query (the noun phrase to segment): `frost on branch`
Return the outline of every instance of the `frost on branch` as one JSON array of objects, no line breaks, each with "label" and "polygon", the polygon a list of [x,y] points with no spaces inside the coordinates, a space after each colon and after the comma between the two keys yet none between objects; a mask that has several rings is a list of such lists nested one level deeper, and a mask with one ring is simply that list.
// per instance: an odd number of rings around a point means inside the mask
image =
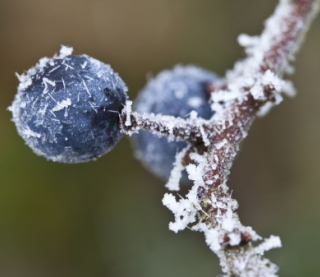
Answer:
[{"label": "frost on branch", "polygon": [[156,135],[160,136],[167,136],[169,141],[176,140],[180,141],[183,140],[189,141],[193,144],[200,144],[206,146],[214,135],[214,131],[211,125],[210,121],[197,117],[195,112],[191,112],[190,117],[186,119],[179,118],[158,114],[140,114],[136,112],[131,112],[131,101],[127,101],[127,102],[120,117],[120,123],[123,134],[124,133],[131,136],[132,134],[137,133],[141,130],[147,130]]},{"label": "frost on branch", "polygon": [[318,11],[318,5],[317,1],[311,0],[301,0],[297,1],[281,0],[273,16],[268,19],[265,24],[265,30],[260,37],[256,36],[251,37],[243,34],[238,37],[239,44],[245,47],[245,51],[248,57],[242,61],[236,63],[234,69],[227,72],[223,90],[215,91],[212,95],[213,108],[217,108],[218,101],[222,101],[218,94],[224,93],[223,97],[228,99],[224,111],[229,109],[232,105],[232,99],[236,98],[241,102],[245,95],[250,92],[254,99],[260,102],[261,110],[259,116],[264,115],[275,105],[279,104],[282,100],[282,93],[291,96],[295,96],[295,91],[291,83],[281,79],[284,74],[289,74],[293,73],[293,69],[290,64],[290,61],[294,60],[294,54],[298,51],[308,29],[310,23]]},{"label": "frost on branch", "polygon": [[[238,202],[232,198],[227,185],[228,178],[233,161],[238,152],[241,143],[246,136],[253,121],[257,115],[264,115],[275,105],[279,104],[282,100],[282,95],[295,96],[295,90],[290,82],[283,80],[283,74],[294,72],[289,64],[299,47],[311,21],[315,15],[318,8],[317,0],[281,0],[274,15],[266,22],[265,29],[261,36],[252,37],[241,35],[238,42],[245,47],[247,58],[237,63],[232,71],[227,72],[225,79],[216,81],[210,86],[211,94],[210,104],[214,114],[210,120],[203,120],[194,113],[190,113],[190,118],[184,119],[152,114],[139,114],[135,112],[121,112],[121,128],[123,132],[129,135],[140,130],[147,130],[160,136],[165,135],[170,139],[185,140],[189,143],[190,147],[177,154],[174,168],[167,187],[172,190],[178,190],[181,169],[186,168],[189,178],[194,184],[185,197],[177,197],[170,193],[165,194],[162,203],[174,213],[174,221],[169,224],[169,228],[176,233],[187,228],[204,233],[206,242],[212,251],[219,257],[224,276],[251,277],[276,277],[277,267],[268,260],[263,257],[264,252],[281,246],[280,238],[274,236],[262,241],[259,246],[258,241],[263,239],[253,229],[242,225],[237,214]],[[131,127],[122,123],[130,116]],[[187,154],[189,159],[184,159]]]},{"label": "frost on branch", "polygon": [[251,227],[246,227],[242,225],[236,212],[238,205],[236,201],[232,199],[227,186],[228,175],[233,161],[238,151],[240,142],[245,138],[254,118],[258,115],[264,115],[275,105],[279,104],[282,100],[282,94],[294,97],[295,91],[291,83],[282,79],[283,74],[293,72],[288,62],[293,59],[293,55],[298,49],[312,19],[316,13],[318,6],[317,2],[313,0],[300,0],[294,1],[282,0],[273,16],[267,21],[265,30],[260,37],[250,37],[246,35],[240,35],[239,41],[246,49],[247,58],[236,64],[233,70],[228,72],[225,81],[212,84],[211,106],[215,113],[211,120],[212,130],[206,153],[199,155],[196,151],[189,155],[192,161],[186,168],[190,179],[194,181],[194,185],[186,196],[177,200],[173,194],[165,194],[162,203],[173,212],[175,220],[169,224],[169,228],[176,233],[187,228],[204,233],[206,242],[212,251],[218,255],[225,276],[258,277],[276,277],[277,267],[268,260],[263,257],[264,252],[282,246],[279,237],[272,236],[256,246],[255,242],[262,239]]},{"label": "frost on branch", "polygon": [[[256,247],[251,247],[247,250],[234,248],[233,255],[229,255],[225,250],[228,247],[237,247],[250,241],[256,241],[261,239],[251,227],[244,227],[240,222],[238,216],[235,212],[239,204],[228,195],[228,189],[226,185],[221,186],[220,191],[212,192],[211,197],[202,201],[205,203],[199,203],[199,188],[204,187],[203,176],[206,164],[206,155],[202,156],[193,153],[189,155],[197,165],[189,165],[187,169],[190,179],[194,180],[194,185],[185,198],[182,198],[177,201],[175,196],[171,194],[165,194],[163,200],[163,204],[169,208],[174,214],[176,221],[169,224],[169,228],[176,233],[187,228],[196,231],[200,231],[204,233],[206,242],[212,251],[220,257],[220,262],[224,273],[234,272],[242,276],[274,276],[278,268],[262,256],[265,251],[281,246],[280,238],[273,236]],[[214,214],[209,214],[203,208],[207,206],[214,208]],[[214,221],[209,224],[205,221],[210,217],[214,217]],[[199,214],[203,214],[199,220]],[[242,275],[245,273],[251,273],[248,275]]]},{"label": "frost on branch", "polygon": [[126,118],[125,126],[130,126],[131,124],[131,119],[130,114],[132,111],[132,101],[127,101],[126,104],[125,108]]},{"label": "frost on branch", "polygon": [[180,180],[182,177],[182,173],[185,168],[183,160],[190,149],[190,146],[188,146],[180,152],[176,154],[175,161],[173,165],[174,166],[171,172],[170,177],[166,185],[167,188],[172,191],[179,191],[180,187]]}]

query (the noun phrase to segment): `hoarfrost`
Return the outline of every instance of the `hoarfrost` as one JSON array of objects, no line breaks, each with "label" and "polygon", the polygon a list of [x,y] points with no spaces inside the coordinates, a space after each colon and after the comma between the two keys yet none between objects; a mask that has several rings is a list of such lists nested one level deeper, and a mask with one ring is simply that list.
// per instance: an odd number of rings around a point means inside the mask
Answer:
[{"label": "hoarfrost", "polygon": [[[210,165],[206,165],[207,154],[205,153],[201,156],[195,153],[189,155],[193,162],[186,167],[190,179],[194,181],[194,185],[186,196],[178,200],[171,194],[166,194],[162,203],[173,212],[175,221],[170,223],[169,228],[175,232],[188,228],[204,233],[206,242],[212,251],[218,255],[221,265],[226,276],[253,277],[257,276],[266,277],[275,277],[278,269],[275,265],[263,257],[264,252],[281,246],[280,237],[272,236],[256,246],[248,244],[249,248],[237,247],[252,241],[257,241],[263,239],[250,227],[246,227],[242,225],[236,212],[238,205],[236,201],[232,199],[226,184],[230,166],[230,162],[237,151],[230,152],[232,146],[228,141],[229,137],[223,138],[225,130],[234,124],[238,133],[231,140],[241,141],[247,134],[247,124],[246,120],[235,121],[236,116],[241,116],[240,111],[251,108],[245,105],[241,106],[244,101],[251,101],[252,97],[261,105],[257,116],[263,116],[274,106],[281,103],[283,94],[293,97],[296,93],[292,83],[282,79],[282,74],[294,71],[289,63],[290,55],[287,61],[277,64],[277,61],[272,61],[272,55],[268,56],[274,45],[282,42],[283,36],[287,31],[287,24],[283,24],[285,20],[289,20],[288,15],[292,15],[294,6],[290,0],[281,0],[274,15],[266,21],[266,29],[260,37],[241,34],[238,39],[240,45],[244,46],[248,57],[242,61],[236,63],[234,69],[227,72],[225,81],[221,83],[221,90],[216,90],[211,93],[211,108],[215,113],[210,122],[215,124],[215,133],[223,137],[218,141],[211,142]],[[310,12],[310,18],[299,24],[294,25],[297,29],[291,30],[295,36],[302,28],[307,30],[308,24],[314,13]],[[302,41],[302,35],[294,45],[292,53],[298,49]],[[203,135],[204,131],[199,124],[198,126],[206,146],[210,144]],[[227,164],[221,164],[227,168],[218,168],[219,159]],[[233,251],[224,251],[226,246],[235,247]],[[192,114],[190,118],[196,123],[198,119]],[[218,155],[212,153],[212,149],[217,150]],[[271,67],[275,72],[266,70]],[[285,51],[281,47],[276,51]],[[315,12],[317,5],[313,4]],[[214,88],[219,87],[215,82]],[[254,108],[250,112],[255,113]]]},{"label": "hoarfrost", "polygon": [[58,104],[51,110],[54,112],[59,111],[65,108],[66,108],[72,104],[71,101],[70,97],[69,99],[68,97],[67,99],[60,102],[58,102]]},{"label": "hoarfrost", "polygon": [[228,235],[229,240],[230,238],[229,244],[232,246],[238,246],[241,242],[241,235],[238,233],[232,233]]},{"label": "hoarfrost", "polygon": [[206,146],[209,146],[210,144],[210,140],[209,140],[207,135],[202,125],[201,124],[199,128],[200,128],[201,135],[204,142],[205,147]]},{"label": "hoarfrost", "polygon": [[[35,67],[29,69],[27,72],[20,75],[16,73],[17,78],[18,77],[20,84],[19,82],[18,90],[21,91],[26,90],[32,83],[32,76],[36,76],[35,75],[38,71],[39,73],[43,72],[44,68],[49,64],[54,67],[54,59],[62,59],[72,54],[73,48],[71,47],[63,46],[62,44],[60,51],[60,55],[54,55],[53,59],[50,59],[46,57],[40,59],[38,63]],[[44,93],[48,92],[47,91],[47,83],[45,83],[44,82],[45,88]],[[48,82],[50,84],[52,83]],[[56,67],[55,70],[57,69]]]},{"label": "hoarfrost", "polygon": [[30,138],[28,137],[33,137],[40,138],[41,136],[42,135],[34,132],[27,126],[23,131],[23,133],[26,137]]},{"label": "hoarfrost", "polygon": [[182,199],[178,202],[172,194],[170,194],[166,193],[162,201],[165,206],[172,211],[175,215],[175,222],[170,222],[169,225],[169,229],[175,232],[176,233],[180,231],[185,229],[189,224],[195,222],[196,220],[196,214],[192,204],[188,201],[184,199]]},{"label": "hoarfrost", "polygon": [[43,80],[42,84],[43,82],[45,89],[44,87],[43,94],[49,93],[48,92],[48,84],[49,84],[54,87],[56,86],[55,82],[50,80],[49,79],[44,77]]},{"label": "hoarfrost", "polygon": [[220,238],[218,230],[214,229],[210,229],[212,230],[208,230],[206,233],[205,239],[207,244],[212,251],[216,253],[217,252],[221,249]]},{"label": "hoarfrost", "polygon": [[132,111],[132,101],[126,101],[125,109],[126,115],[126,119],[125,126],[130,126],[131,124],[131,118],[130,114]]},{"label": "hoarfrost", "polygon": [[86,83],[83,78],[82,81],[82,82],[85,89],[89,96],[90,98],[92,96]]},{"label": "hoarfrost", "polygon": [[275,248],[279,248],[283,246],[282,245],[280,238],[277,236],[273,236],[273,235],[269,238],[264,240],[264,242],[259,245],[255,250],[258,254],[263,255],[264,253],[265,252]]},{"label": "hoarfrost", "polygon": [[183,166],[182,161],[186,154],[189,149],[189,146],[188,146],[179,153],[176,154],[176,156],[174,164],[173,163],[174,166],[171,172],[170,177],[166,185],[167,188],[172,191],[179,191],[180,188],[179,183],[182,176],[182,173],[185,167]]},{"label": "hoarfrost", "polygon": [[261,106],[257,114],[258,117],[262,117],[266,116],[269,112],[274,106],[274,104],[270,102],[265,103],[262,107]]},{"label": "hoarfrost", "polygon": [[60,58],[62,59],[68,56],[72,55],[73,51],[73,47],[70,47],[62,45],[60,51],[59,59]]},{"label": "hoarfrost", "polygon": [[[250,36],[242,33],[238,38],[238,41],[241,46],[245,47],[245,51],[248,57],[242,61],[236,63],[234,69],[227,72],[226,79],[227,89],[213,92],[211,97],[212,105],[212,109],[216,112],[214,119],[222,122],[228,115],[226,112],[231,105],[236,101],[242,102],[249,93],[257,100],[267,103],[261,109],[259,115],[265,115],[269,110],[273,106],[282,102],[281,92],[292,98],[296,93],[293,85],[289,82],[283,80],[273,72],[268,69],[264,74],[259,67],[263,64],[265,56],[262,54],[268,52],[271,48],[273,44],[281,38],[281,34],[285,33],[285,25],[281,22],[286,14],[290,11],[291,5],[290,1],[282,0],[278,6],[274,15],[266,21],[266,31],[260,36]],[[288,60],[285,64],[285,68],[281,68],[281,72],[292,72],[293,70]],[[271,91],[271,95],[266,95],[266,90]],[[299,41],[298,49],[301,42]],[[220,105],[221,101],[224,105]]]}]

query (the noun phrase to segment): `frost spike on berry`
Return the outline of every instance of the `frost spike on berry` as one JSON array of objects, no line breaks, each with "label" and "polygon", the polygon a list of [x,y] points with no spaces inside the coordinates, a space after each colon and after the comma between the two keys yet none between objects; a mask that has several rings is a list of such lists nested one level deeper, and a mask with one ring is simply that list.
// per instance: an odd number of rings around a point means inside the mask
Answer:
[{"label": "frost spike on berry", "polygon": [[52,58],[42,58],[37,65],[18,77],[20,82],[17,93],[10,109],[12,113],[18,132],[35,153],[54,161],[66,163],[79,163],[89,161],[101,156],[111,150],[121,137],[119,126],[119,114],[127,98],[127,87],[118,75],[112,70],[110,66],[86,55],[72,56],[72,47],[61,46],[60,55],[56,55]]},{"label": "frost spike on berry", "polygon": [[[150,113],[174,116],[176,117],[187,118],[194,110],[200,118],[210,119],[213,113],[209,104],[210,93],[208,88],[210,84],[218,80],[218,76],[212,72],[193,66],[177,66],[173,69],[164,71],[159,74],[153,79],[149,81],[134,103],[134,110],[140,113]],[[132,136],[133,145],[136,151],[136,156],[145,166],[149,170],[161,178],[168,180],[174,163],[176,154],[188,146],[186,142],[169,141],[166,137],[159,138],[155,135],[146,131],[140,131],[139,133]],[[182,183],[190,182],[185,171],[182,176]]]}]

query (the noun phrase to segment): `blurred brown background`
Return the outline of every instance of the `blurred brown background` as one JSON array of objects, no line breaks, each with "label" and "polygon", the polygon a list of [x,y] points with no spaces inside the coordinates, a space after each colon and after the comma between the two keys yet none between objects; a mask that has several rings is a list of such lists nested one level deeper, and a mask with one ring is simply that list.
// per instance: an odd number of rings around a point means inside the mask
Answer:
[{"label": "blurred brown background", "polygon": [[[136,0],[0,0],[0,220],[0,277],[36,276],[57,277],[128,277],[215,276],[220,273],[217,259],[206,246],[202,234],[185,231],[177,235],[168,230],[168,222],[173,219],[171,213],[160,203],[165,191],[163,183],[144,170],[134,158],[127,138],[123,138],[113,151],[95,162],[78,165],[66,165],[49,162],[33,154],[18,135],[7,108],[12,102],[18,83],[13,72],[21,73],[31,67],[43,56],[51,56],[59,51],[61,44],[74,46],[75,54],[85,53],[110,64],[122,77],[129,87],[129,95],[132,100],[145,83],[147,73],[155,74],[178,63],[199,65],[223,75],[244,52],[235,42],[239,33],[259,34],[264,20],[271,14],[277,1],[273,0]],[[256,121],[233,168],[230,185],[240,203],[240,215],[244,223],[252,226],[263,236],[274,234],[282,236],[284,248],[270,252],[268,256],[281,267],[280,276],[320,276],[319,254],[320,240],[320,123],[319,94],[320,64],[320,17],[313,26],[299,55],[293,80],[299,92],[296,98],[286,100],[265,118]]]}]

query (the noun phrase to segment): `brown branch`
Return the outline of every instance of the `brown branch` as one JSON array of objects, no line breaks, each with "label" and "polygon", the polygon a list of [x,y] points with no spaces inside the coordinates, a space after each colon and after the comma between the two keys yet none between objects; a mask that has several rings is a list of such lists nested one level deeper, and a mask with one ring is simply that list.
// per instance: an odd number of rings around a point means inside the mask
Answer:
[{"label": "brown branch", "polygon": [[[201,161],[196,171],[202,172],[202,182],[194,175],[196,193],[191,190],[185,199],[176,202],[172,196],[166,195],[163,201],[165,205],[175,213],[176,222],[169,227],[176,232],[183,229],[187,225],[195,221],[194,208],[197,212],[198,222],[192,229],[201,231],[205,233],[207,243],[214,252],[219,256],[223,271],[230,276],[276,276],[277,267],[262,257],[265,250],[281,246],[279,238],[272,237],[257,247],[253,247],[250,242],[260,239],[253,230],[242,225],[236,213],[237,206],[233,201],[226,185],[232,163],[238,151],[240,143],[245,137],[261,106],[267,102],[278,102],[281,90],[277,85],[284,85],[274,74],[281,76],[288,71],[288,64],[298,49],[318,8],[317,0],[301,0],[291,1],[281,0],[276,12],[267,22],[265,30],[259,39],[253,39],[247,46],[248,58],[235,66],[234,70],[228,73],[224,81],[220,84],[211,85],[212,100],[218,102],[221,97],[226,96],[225,107],[216,114],[212,123],[212,127],[215,131],[210,144],[208,154],[202,169]],[[197,196],[199,202],[194,204],[194,192]],[[229,101],[230,96],[236,98]],[[216,93],[221,96],[215,97]]]},{"label": "brown branch", "polygon": [[281,0],[274,15],[267,21],[265,29],[260,37],[252,39],[245,37],[241,44],[246,45],[246,51],[248,58],[236,64],[233,70],[229,72],[223,82],[216,83],[211,85],[211,95],[213,107],[217,107],[215,114],[210,121],[192,118],[185,120],[168,116],[154,115],[142,115],[132,112],[128,104],[120,116],[121,129],[124,133],[131,134],[140,130],[147,130],[160,135],[165,135],[173,139],[184,140],[203,150],[188,154],[188,159],[183,160],[189,173],[189,177],[194,180],[194,186],[184,199],[177,201],[173,195],[167,193],[162,202],[174,212],[176,221],[170,224],[170,229],[176,232],[192,225],[192,229],[204,232],[209,246],[219,257],[223,271],[230,276],[276,276],[277,267],[262,257],[265,250],[281,246],[280,238],[273,237],[256,247],[252,246],[251,242],[261,239],[250,227],[244,227],[241,223],[236,212],[237,204],[231,197],[226,184],[233,161],[239,149],[239,145],[246,136],[262,105],[279,102],[281,90],[286,90],[284,83],[278,76],[282,77],[289,69],[289,62],[294,56],[301,44],[310,24],[318,9],[318,0]]},{"label": "brown branch", "polygon": [[[241,74],[235,74],[240,78],[248,74],[252,74],[256,73],[259,78],[261,73],[271,70],[281,75],[285,69],[288,60],[298,49],[311,21],[315,15],[317,0],[298,0],[292,2],[289,8],[289,13],[283,14],[283,18],[278,18],[277,22],[281,26],[275,26],[269,23],[264,31],[261,38],[267,37],[271,40],[269,48],[265,50],[261,64],[255,64],[256,72],[252,72],[251,61],[255,57],[249,57],[243,62],[243,66]],[[219,176],[219,179],[212,185],[207,185],[208,191],[226,181],[232,162],[239,148],[239,144],[245,137],[254,119],[259,108],[263,102],[254,99],[249,91],[246,95],[246,101],[235,101],[231,107],[232,117],[232,124],[229,118],[224,121],[221,125],[226,126],[220,133],[215,135],[212,140],[209,152],[208,164],[204,179],[207,180],[212,180],[213,176]],[[274,36],[270,36],[274,31],[267,28],[272,28],[277,27],[283,31]],[[219,149],[216,147],[224,141],[228,142]],[[222,87],[213,87],[212,94]],[[247,87],[240,87],[239,89],[248,92]],[[265,87],[265,94],[271,93]],[[213,164],[217,166],[213,171],[212,167]],[[232,85],[232,79],[227,85]],[[219,160],[215,161],[216,156]]]},{"label": "brown branch", "polygon": [[[286,61],[294,58],[294,54],[298,51],[301,44],[305,36],[311,21],[315,15],[316,5],[318,5],[317,0],[293,0],[291,6],[291,11],[286,15],[282,18],[283,31],[280,36],[272,38],[274,42],[271,46],[269,50],[264,55],[263,62],[260,66],[262,73],[269,69],[281,75],[286,65]],[[265,32],[269,32],[266,29]]]},{"label": "brown branch", "polygon": [[[218,87],[212,86],[212,93],[221,90],[222,87],[226,93],[232,91],[233,82],[247,76],[251,76],[257,80],[266,72],[270,70],[281,76],[285,73],[288,62],[297,51],[299,47],[311,21],[316,13],[317,7],[317,0],[298,0],[292,2],[286,6],[283,0],[279,6],[274,17],[267,23],[266,28],[260,38],[260,43],[263,44],[265,40],[269,40],[269,46],[261,45],[254,45],[255,49],[251,50],[251,55],[244,61],[236,66],[235,70],[227,77],[223,86]],[[216,227],[218,210],[216,206],[209,203],[213,195],[223,203],[227,201],[223,200],[229,194],[223,189],[219,187],[226,184],[230,169],[233,161],[238,151],[240,142],[244,139],[262,103],[261,101],[254,99],[247,86],[241,86],[236,89],[246,95],[244,100],[235,100],[228,110],[224,113],[229,115],[222,117],[222,122],[220,125],[225,127],[221,129],[220,134],[216,133],[212,139],[203,176],[204,186],[199,186],[197,195],[203,212],[200,211],[200,217],[203,223],[207,225],[209,229]],[[230,233],[239,233],[238,228],[231,231],[224,231],[223,240],[220,240],[221,245],[224,249],[224,255],[225,263],[230,265],[225,268],[225,272],[227,272],[233,276],[242,276],[242,274],[233,264],[238,255],[243,256],[248,243],[252,242],[252,238],[249,233],[241,232],[241,239],[237,247],[236,255],[234,255],[235,247],[229,248]],[[275,92],[267,86],[262,87],[266,96]],[[259,61],[255,55],[256,51],[260,51],[259,55],[264,57]],[[269,28],[279,28],[280,32],[273,35],[275,30]],[[220,209],[220,214],[226,213],[226,210]],[[281,10],[287,8],[287,13]],[[271,99],[267,97],[267,101]]]},{"label": "brown branch", "polygon": [[[208,188],[215,188],[226,182],[227,175],[229,169],[238,149],[239,144],[246,136],[246,132],[249,128],[261,104],[257,101],[255,101],[251,95],[247,95],[247,100],[242,103],[236,102],[234,108],[235,115],[231,123],[229,120],[224,123],[225,128],[218,134],[216,134],[211,143],[210,150],[209,148],[208,167],[210,169],[205,171],[205,176],[204,180],[215,180],[214,184],[207,184]],[[212,169],[212,164],[216,165],[216,169]],[[219,176],[219,179],[214,178],[214,176]],[[216,145],[222,145],[220,147]]]}]

